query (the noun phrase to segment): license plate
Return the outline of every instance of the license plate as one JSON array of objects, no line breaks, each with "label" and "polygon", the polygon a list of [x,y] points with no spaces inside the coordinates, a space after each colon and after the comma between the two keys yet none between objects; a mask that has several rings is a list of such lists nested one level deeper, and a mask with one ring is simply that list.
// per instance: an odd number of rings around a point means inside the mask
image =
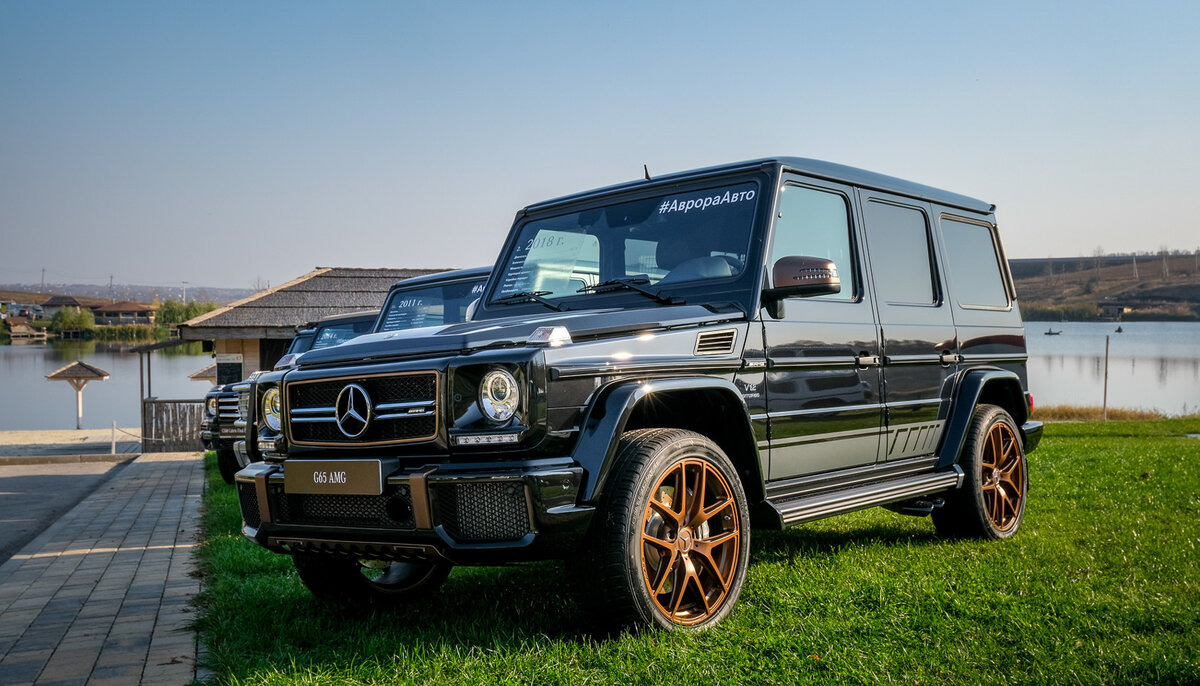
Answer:
[{"label": "license plate", "polygon": [[284,473],[284,485],[286,493],[309,494],[381,495],[383,484],[381,462],[377,460],[302,460],[290,459],[285,462]]}]

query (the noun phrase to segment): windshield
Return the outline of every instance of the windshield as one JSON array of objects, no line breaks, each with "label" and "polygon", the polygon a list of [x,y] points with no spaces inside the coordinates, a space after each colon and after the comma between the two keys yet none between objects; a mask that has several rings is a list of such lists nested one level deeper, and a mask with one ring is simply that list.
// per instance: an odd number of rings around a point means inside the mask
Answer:
[{"label": "windshield", "polygon": [[492,296],[491,303],[520,301],[517,294],[532,294],[549,300],[622,287],[613,280],[624,280],[661,292],[676,284],[736,277],[744,271],[756,205],[757,184],[748,182],[695,191],[665,194],[525,223],[507,259],[501,279]]},{"label": "windshield", "polygon": [[298,353],[302,353],[309,350],[315,335],[315,330],[305,330],[296,334],[288,348],[287,354]]},{"label": "windshield", "polygon": [[375,332],[392,331],[462,322],[466,320],[466,311],[471,302],[482,295],[485,279],[480,280],[393,291],[384,307]]},{"label": "windshield", "polygon": [[363,334],[371,332],[375,323],[374,319],[351,321],[319,326],[311,348],[315,350],[337,345]]}]

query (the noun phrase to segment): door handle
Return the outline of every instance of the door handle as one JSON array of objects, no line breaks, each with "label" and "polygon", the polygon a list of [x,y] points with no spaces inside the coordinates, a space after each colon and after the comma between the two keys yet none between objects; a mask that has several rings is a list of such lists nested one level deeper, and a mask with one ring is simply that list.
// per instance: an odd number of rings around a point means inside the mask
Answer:
[{"label": "door handle", "polygon": [[953,352],[948,350],[943,350],[940,355],[940,361],[943,366],[949,366],[958,363],[962,361],[962,355]]},{"label": "door handle", "polygon": [[865,368],[875,366],[881,366],[882,364],[881,357],[876,355],[868,355],[863,353],[856,356],[855,359],[856,365],[861,368]]}]

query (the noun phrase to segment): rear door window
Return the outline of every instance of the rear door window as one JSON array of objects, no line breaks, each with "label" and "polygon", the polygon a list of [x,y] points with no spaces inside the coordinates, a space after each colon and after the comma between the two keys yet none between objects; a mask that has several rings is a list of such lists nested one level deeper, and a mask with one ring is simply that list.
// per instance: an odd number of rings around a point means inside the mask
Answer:
[{"label": "rear door window", "polygon": [[947,255],[947,267],[953,287],[953,297],[962,308],[1007,308],[1010,304],[995,239],[990,226],[943,217],[940,222]]}]

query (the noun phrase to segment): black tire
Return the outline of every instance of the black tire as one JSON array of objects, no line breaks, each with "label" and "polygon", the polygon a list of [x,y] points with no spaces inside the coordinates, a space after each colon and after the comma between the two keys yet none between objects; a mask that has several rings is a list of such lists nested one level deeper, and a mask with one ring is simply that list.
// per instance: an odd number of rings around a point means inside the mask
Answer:
[{"label": "black tire", "polygon": [[717,624],[733,610],[743,585],[749,558],[749,512],[745,494],[733,464],[717,445],[698,433],[676,429],[641,429],[622,435],[613,467],[583,551],[569,562],[569,573],[578,581],[581,605],[601,630],[656,628],[672,630],[700,630]]},{"label": "black tire", "polygon": [[312,594],[321,600],[344,606],[386,606],[408,602],[436,591],[446,579],[453,565],[444,561],[404,562],[371,561],[326,555],[296,554],[292,557],[294,565],[302,581]]},{"label": "black tire", "polygon": [[1002,408],[992,405],[980,405],[975,409],[971,426],[959,463],[964,472],[963,486],[949,495],[944,506],[934,511],[932,517],[938,534],[943,536],[997,540],[1011,538],[1019,529],[1025,509],[1028,486],[1028,467],[1019,430],[1011,416]]},{"label": "black tire", "polygon": [[232,449],[216,449],[218,467],[223,480],[228,484],[234,483],[234,476],[241,468],[235,453]]}]

